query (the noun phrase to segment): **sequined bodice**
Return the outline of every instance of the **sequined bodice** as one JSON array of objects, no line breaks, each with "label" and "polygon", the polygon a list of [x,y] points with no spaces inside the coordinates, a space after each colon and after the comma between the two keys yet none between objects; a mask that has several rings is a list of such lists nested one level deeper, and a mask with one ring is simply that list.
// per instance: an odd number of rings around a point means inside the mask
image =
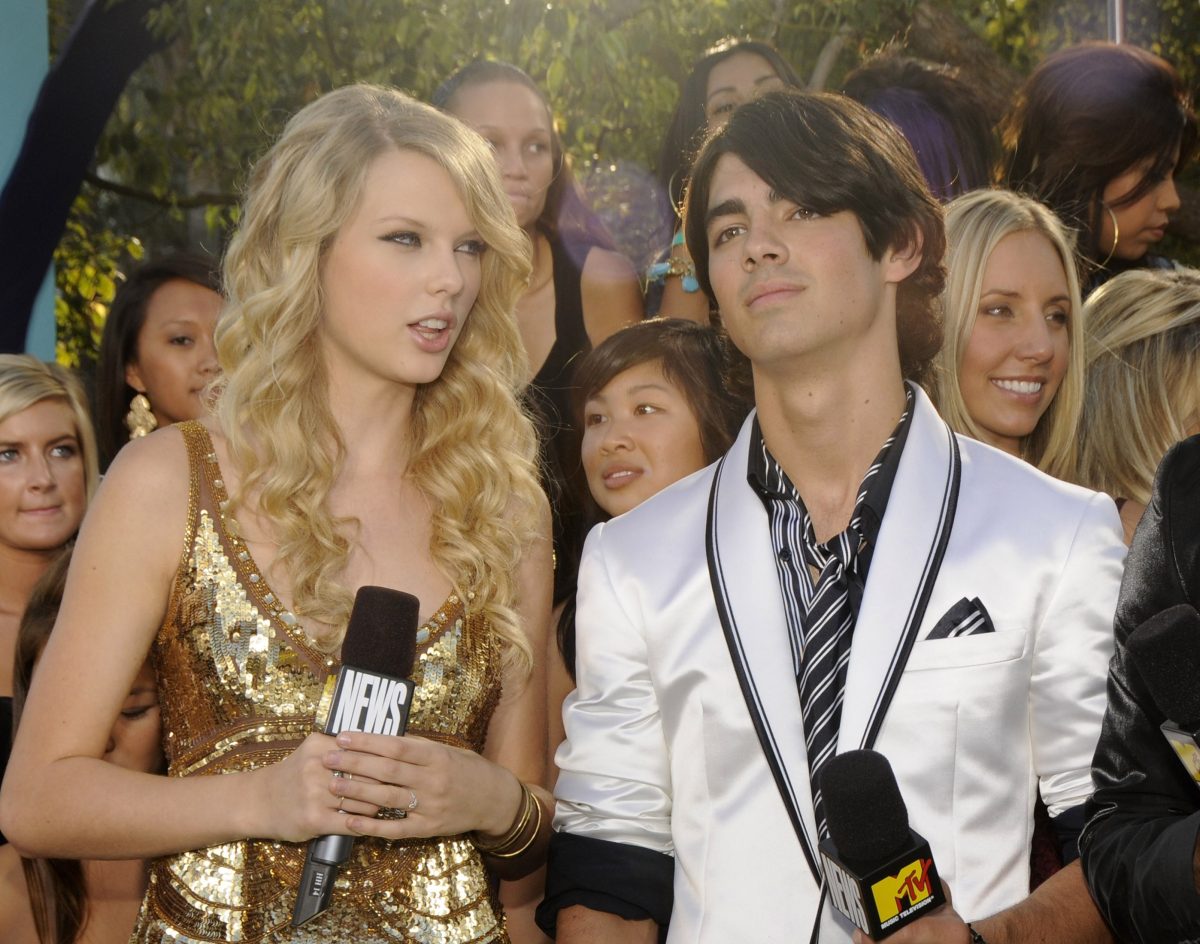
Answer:
[{"label": "sequined bodice", "polygon": [[[311,730],[316,705],[336,661],[318,650],[272,591],[239,535],[208,434],[199,423],[181,424],[190,457],[191,483],[185,545],[164,621],[154,646],[169,776],[211,775],[253,768],[283,759]],[[340,877],[331,910],[297,931],[288,924],[307,845],[251,840],[165,857],[152,863],[150,883],[134,941],[351,941],[478,942],[507,940],[488,879],[475,848],[465,836],[402,842],[358,840],[353,858]],[[500,693],[500,646],[488,623],[453,594],[419,631],[414,696],[408,731],[479,752]]]}]

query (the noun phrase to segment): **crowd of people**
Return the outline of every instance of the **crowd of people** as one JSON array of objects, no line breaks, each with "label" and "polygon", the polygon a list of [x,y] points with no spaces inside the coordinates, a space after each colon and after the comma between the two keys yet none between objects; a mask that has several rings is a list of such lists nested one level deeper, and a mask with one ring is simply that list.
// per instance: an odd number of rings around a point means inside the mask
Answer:
[{"label": "crowd of people", "polygon": [[[1032,74],[1000,127],[983,120],[978,95],[951,70],[889,54],[861,65],[838,94],[805,91],[792,65],[767,43],[725,40],[694,64],[662,143],[659,176],[679,219],[646,272],[635,271],[575,183],[546,94],[516,65],[477,60],[447,78],[426,105],[396,90],[356,84],[328,92],[297,113],[255,168],[223,263],[192,253],[163,254],[129,273],[105,321],[90,407],[81,379],[26,355],[0,355],[0,820],[0,936],[9,942],[202,941],[638,942],[849,941],[857,931],[829,902],[818,847],[830,837],[821,777],[834,755],[863,747],[885,754],[953,903],[897,933],[899,942],[1168,941],[1200,935],[1200,795],[1156,728],[1166,718],[1129,654],[1129,637],[1172,605],[1199,606],[1200,273],[1154,253],[1180,200],[1173,179],[1194,155],[1196,116],[1174,68],[1137,47],[1090,42],[1052,53]],[[421,601],[408,734],[317,733],[312,722],[338,658],[357,588],[403,588]],[[340,832],[357,838],[326,912],[299,928],[290,919],[309,839]]]}]

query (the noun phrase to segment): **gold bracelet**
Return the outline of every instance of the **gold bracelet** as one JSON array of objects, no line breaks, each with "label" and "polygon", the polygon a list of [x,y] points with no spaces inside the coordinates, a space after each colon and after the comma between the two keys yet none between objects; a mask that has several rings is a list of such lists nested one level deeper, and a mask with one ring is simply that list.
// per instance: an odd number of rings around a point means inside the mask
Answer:
[{"label": "gold bracelet", "polygon": [[505,856],[504,850],[516,844],[526,829],[533,816],[533,811],[531,804],[537,805],[540,819],[540,804],[537,803],[527,785],[521,782],[522,800],[521,808],[511,827],[501,838],[492,840],[483,838],[477,831],[472,833],[472,839],[479,850],[485,854]]},{"label": "gold bracelet", "polygon": [[508,851],[499,851],[495,850],[485,853],[491,857],[505,859],[514,859],[525,853],[534,843],[541,829],[543,817],[541,804],[526,787],[526,793],[536,811],[536,821],[533,829],[530,833],[528,839],[518,848]]}]

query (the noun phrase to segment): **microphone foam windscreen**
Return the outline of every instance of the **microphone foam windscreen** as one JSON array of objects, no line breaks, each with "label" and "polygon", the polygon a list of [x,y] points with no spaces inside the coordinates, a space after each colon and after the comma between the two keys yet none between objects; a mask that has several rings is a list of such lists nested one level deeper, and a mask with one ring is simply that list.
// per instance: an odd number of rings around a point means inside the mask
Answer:
[{"label": "microphone foam windscreen", "polygon": [[414,663],[419,614],[419,600],[411,594],[378,586],[363,586],[358,590],[342,645],[341,660],[344,665],[372,673],[404,678],[410,675]]},{"label": "microphone foam windscreen", "polygon": [[1157,706],[1166,718],[1186,728],[1194,729],[1200,725],[1200,613],[1190,604],[1179,604],[1156,614],[1145,621],[1131,634],[1127,645],[1132,660]]},{"label": "microphone foam windscreen", "polygon": [[906,848],[910,841],[908,814],[890,763],[883,754],[870,750],[853,750],[834,756],[825,766],[820,779],[825,814],[830,835],[842,859],[851,864],[872,865],[886,862]]}]

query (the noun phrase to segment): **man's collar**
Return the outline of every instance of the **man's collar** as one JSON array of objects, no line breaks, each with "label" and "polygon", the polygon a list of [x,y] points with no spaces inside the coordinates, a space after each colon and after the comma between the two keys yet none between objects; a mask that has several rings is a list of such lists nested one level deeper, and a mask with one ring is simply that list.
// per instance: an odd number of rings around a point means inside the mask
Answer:
[{"label": "man's collar", "polygon": [[[914,389],[906,383],[906,406],[896,427],[870,466],[881,463],[877,472],[866,485],[867,489],[860,508],[862,536],[868,543],[873,543],[878,534],[890,496],[916,406]],[[747,472],[747,482],[764,502],[781,500],[794,501],[804,508],[803,499],[780,465],[771,454],[763,439],[757,415],[755,415],[750,433]]]}]

